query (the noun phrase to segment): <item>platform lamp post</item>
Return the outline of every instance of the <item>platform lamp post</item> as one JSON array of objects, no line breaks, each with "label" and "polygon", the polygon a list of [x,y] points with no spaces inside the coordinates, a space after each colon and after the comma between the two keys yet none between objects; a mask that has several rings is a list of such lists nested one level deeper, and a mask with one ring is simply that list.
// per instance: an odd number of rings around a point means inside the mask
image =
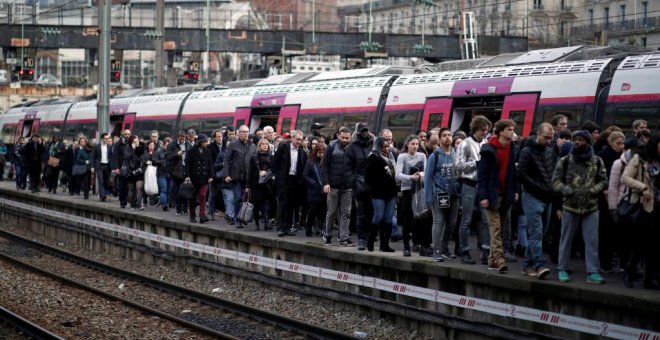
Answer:
[{"label": "platform lamp post", "polygon": [[[422,13],[422,25],[421,40],[421,44],[416,44],[413,46],[413,50],[418,53],[429,53],[433,51],[433,46],[425,43],[425,17],[426,17],[425,13]],[[415,0],[415,3],[419,3],[425,6],[425,7],[429,7],[433,6],[433,0]]]},{"label": "platform lamp post", "polygon": [[372,0],[370,0],[369,3],[368,31],[368,41],[362,41],[360,44],[360,49],[364,51],[365,58],[369,57],[369,58],[373,57],[374,52],[380,51],[384,47],[378,42],[372,41],[372,32],[373,28],[372,15]]}]

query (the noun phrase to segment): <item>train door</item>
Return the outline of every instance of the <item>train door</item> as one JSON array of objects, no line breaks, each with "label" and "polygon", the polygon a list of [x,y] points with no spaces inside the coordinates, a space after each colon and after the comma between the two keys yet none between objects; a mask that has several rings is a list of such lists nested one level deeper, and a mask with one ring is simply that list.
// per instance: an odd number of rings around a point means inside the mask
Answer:
[{"label": "train door", "polygon": [[133,131],[135,119],[135,113],[127,113],[125,114],[115,114],[110,116],[110,124],[111,136],[121,136],[122,132],[127,129]]},{"label": "train door", "polygon": [[250,120],[251,112],[252,108],[237,108],[234,117],[233,124],[237,129],[242,125],[247,125]]},{"label": "train door", "polygon": [[40,123],[40,119],[23,119],[19,121],[15,134],[15,140],[21,137],[28,139],[34,134],[38,132],[38,130]]},{"label": "train door", "polygon": [[510,119],[516,122],[516,132],[519,136],[524,137],[529,136],[532,130],[532,126],[534,118],[534,113],[537,105],[539,94],[537,93],[525,93],[523,94],[513,94],[505,97],[504,103],[502,111],[501,119]]},{"label": "train door", "polygon": [[252,108],[251,112],[249,128],[252,133],[258,129],[262,129],[267,126],[270,126],[274,128],[278,125],[278,121],[281,108],[280,106],[273,106],[269,107],[256,107]]},{"label": "train door", "polygon": [[451,98],[428,98],[425,104],[421,122],[421,130],[429,130],[438,127],[448,126],[453,99]]},{"label": "train door", "polygon": [[290,105],[286,106],[283,106],[280,110],[279,118],[277,124],[277,129],[276,131],[280,134],[293,130],[296,125],[297,117],[299,112],[300,106],[298,105]]}]

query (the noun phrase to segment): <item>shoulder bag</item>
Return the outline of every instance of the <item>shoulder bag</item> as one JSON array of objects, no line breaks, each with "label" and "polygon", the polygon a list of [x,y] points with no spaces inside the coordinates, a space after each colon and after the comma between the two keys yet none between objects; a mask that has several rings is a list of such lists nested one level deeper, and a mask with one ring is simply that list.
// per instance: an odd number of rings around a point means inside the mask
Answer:
[{"label": "shoulder bag", "polygon": [[248,192],[247,197],[247,198],[243,203],[239,211],[237,219],[238,218],[243,223],[247,223],[252,221],[254,217],[254,207],[252,203],[250,203],[250,195]]},{"label": "shoulder bag", "polygon": [[431,209],[427,204],[425,198],[425,193],[423,185],[417,182],[415,186],[415,191],[412,196],[412,207],[413,217],[416,219],[424,219],[428,217],[431,213]]}]

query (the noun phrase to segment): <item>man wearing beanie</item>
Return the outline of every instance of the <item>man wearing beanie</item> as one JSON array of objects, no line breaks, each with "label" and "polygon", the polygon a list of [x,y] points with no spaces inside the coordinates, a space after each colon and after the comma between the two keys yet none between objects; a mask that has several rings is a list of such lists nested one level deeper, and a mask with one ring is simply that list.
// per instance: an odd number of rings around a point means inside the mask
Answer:
[{"label": "man wearing beanie", "polygon": [[558,265],[558,278],[560,282],[566,282],[570,280],[568,273],[568,262],[574,237],[579,225],[582,225],[583,238],[585,243],[586,281],[590,283],[599,284],[605,281],[599,273],[598,237],[599,218],[598,209],[598,195],[606,189],[608,184],[606,170],[602,159],[594,154],[592,146],[592,134],[585,130],[579,130],[572,134],[573,147],[569,155],[562,157],[555,168],[552,178],[553,189],[563,197],[563,208]]}]

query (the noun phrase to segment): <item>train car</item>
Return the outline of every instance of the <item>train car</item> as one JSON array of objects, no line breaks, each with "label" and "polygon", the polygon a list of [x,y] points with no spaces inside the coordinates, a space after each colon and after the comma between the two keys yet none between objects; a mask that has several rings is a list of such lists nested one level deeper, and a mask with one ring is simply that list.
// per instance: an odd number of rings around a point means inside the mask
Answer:
[{"label": "train car", "polygon": [[548,121],[555,115],[561,113],[569,117],[569,122],[572,128],[579,126],[584,120],[596,118],[594,112],[603,81],[609,76],[609,66],[614,60],[612,58],[594,60],[526,65],[400,76],[396,81],[390,91],[381,126],[390,128],[397,140],[403,139],[413,125],[425,130],[447,125],[453,131],[459,130],[468,131],[471,117],[478,114],[487,116],[493,122],[500,119],[511,119],[517,122],[516,132],[523,137],[529,135],[533,126],[543,121]]},{"label": "train car", "polygon": [[650,54],[648,55],[630,56],[623,60],[618,66],[610,85],[603,117],[601,119],[603,126],[617,125],[627,132],[631,130],[632,122],[637,119],[647,120],[650,131],[659,131],[660,127],[660,54]]},{"label": "train car", "polygon": [[[452,130],[467,130],[471,116],[482,114],[494,121],[508,117],[517,122],[517,134],[527,136],[537,124],[561,113],[569,117],[569,128],[576,129],[587,119],[605,125],[616,124],[627,130],[634,119],[644,118],[655,131],[660,121],[660,71],[660,53],[625,57],[618,56],[587,60],[542,63],[537,61],[558,51],[531,51],[506,65],[466,70],[411,74],[384,74],[381,70],[281,77],[274,79],[269,78],[250,87],[198,92],[119,98],[110,101],[110,132],[117,136],[124,128],[146,138],[153,129],[165,137],[179,129],[195,128],[198,133],[210,134],[214,129],[228,125],[248,125],[252,131],[270,124],[280,133],[296,129],[307,132],[314,122],[324,125],[323,133],[330,136],[342,125],[353,129],[358,122],[365,122],[376,131],[391,129],[397,143],[420,128],[426,130],[446,125]],[[2,140],[11,145],[18,136],[28,137],[37,131],[46,138],[55,134],[71,139],[81,132],[92,137],[96,132],[96,101],[13,107],[0,117]]]}]

